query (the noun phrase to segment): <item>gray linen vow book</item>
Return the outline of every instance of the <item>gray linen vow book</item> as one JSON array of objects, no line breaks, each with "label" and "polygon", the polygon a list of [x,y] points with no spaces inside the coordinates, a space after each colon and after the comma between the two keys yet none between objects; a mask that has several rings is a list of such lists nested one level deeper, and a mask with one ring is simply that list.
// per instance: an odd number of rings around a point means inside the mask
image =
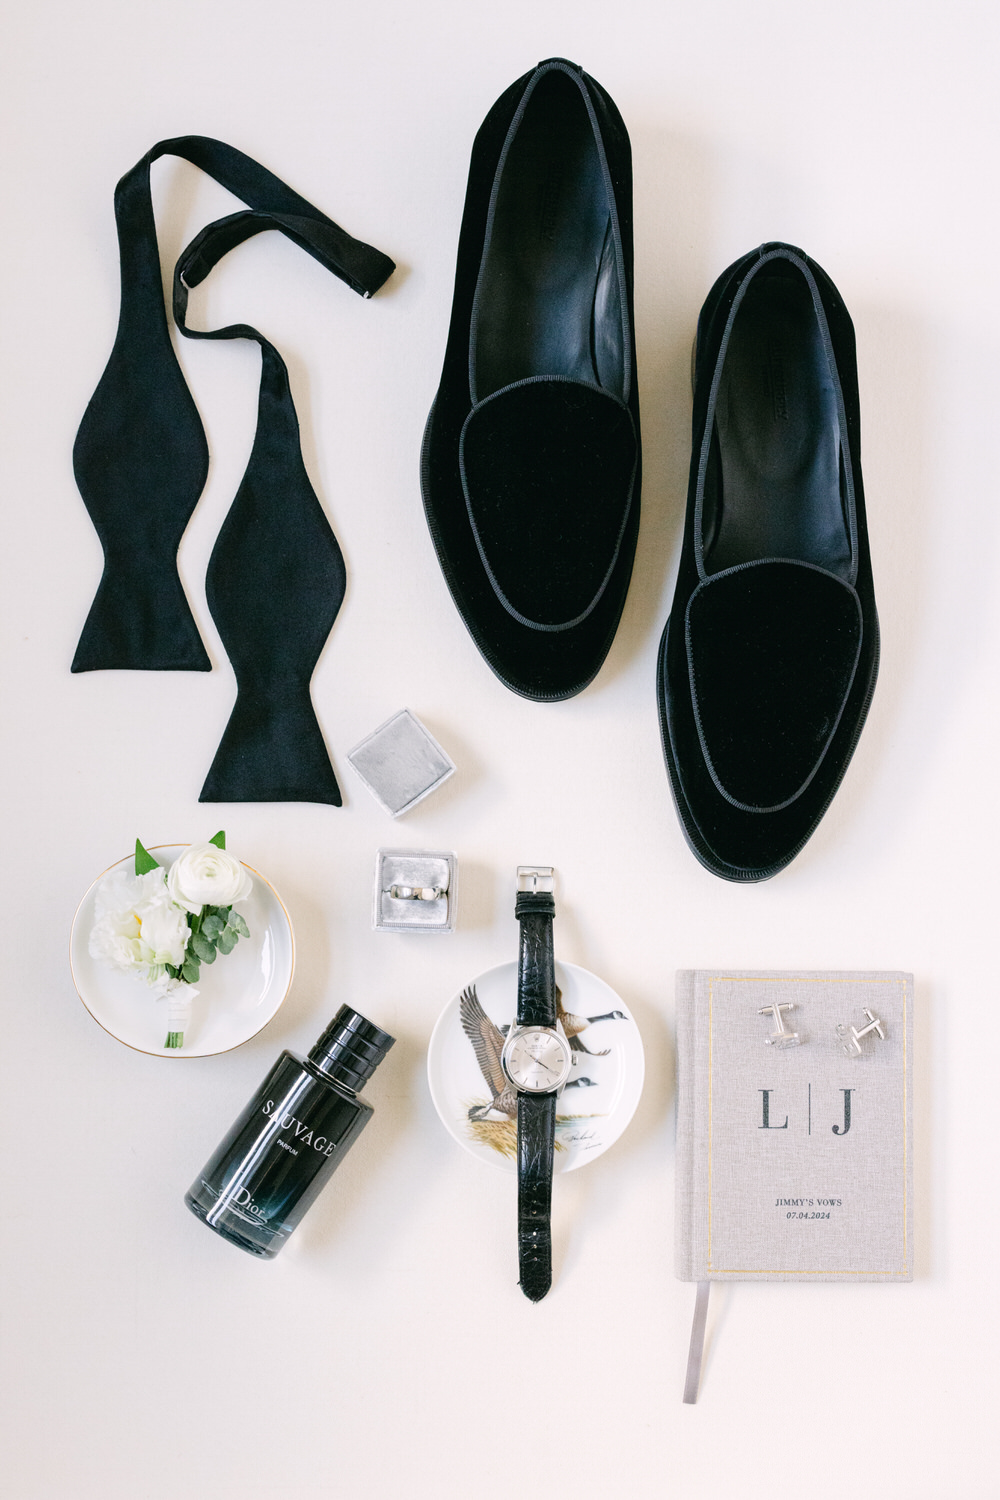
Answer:
[{"label": "gray linen vow book", "polygon": [[[912,1072],[912,975],[893,972],[764,972],[721,970],[677,973],[678,1121],[676,1196],[677,1239],[676,1274],[682,1280],[905,1281],[913,1279]],[[845,1056],[837,1023],[860,1030],[869,1025],[866,1009],[881,1021],[884,1039],[872,1031],[860,1040],[861,1055]],[[765,1007],[791,1003],[781,1014],[785,1031],[799,1033],[799,1046],[767,1045],[776,1028],[775,1015],[758,1013]]]}]

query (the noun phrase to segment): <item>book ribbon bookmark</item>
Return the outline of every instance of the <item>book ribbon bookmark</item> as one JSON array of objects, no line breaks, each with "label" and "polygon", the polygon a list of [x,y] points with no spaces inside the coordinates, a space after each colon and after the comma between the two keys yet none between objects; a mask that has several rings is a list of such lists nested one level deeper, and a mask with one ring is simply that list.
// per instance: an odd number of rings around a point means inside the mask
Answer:
[{"label": "book ribbon bookmark", "polygon": [[683,1397],[683,1404],[696,1404],[701,1377],[710,1289],[711,1282],[707,1281],[698,1282]]}]

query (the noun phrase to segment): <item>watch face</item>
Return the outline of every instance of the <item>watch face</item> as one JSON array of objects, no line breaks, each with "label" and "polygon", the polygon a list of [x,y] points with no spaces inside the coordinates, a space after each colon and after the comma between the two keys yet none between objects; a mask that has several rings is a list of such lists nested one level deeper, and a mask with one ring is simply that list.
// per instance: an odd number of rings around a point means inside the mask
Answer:
[{"label": "watch face", "polygon": [[502,1061],[505,1072],[517,1088],[526,1092],[545,1093],[558,1089],[568,1077],[572,1060],[569,1044],[563,1035],[556,1029],[533,1027],[513,1031],[504,1048]]}]

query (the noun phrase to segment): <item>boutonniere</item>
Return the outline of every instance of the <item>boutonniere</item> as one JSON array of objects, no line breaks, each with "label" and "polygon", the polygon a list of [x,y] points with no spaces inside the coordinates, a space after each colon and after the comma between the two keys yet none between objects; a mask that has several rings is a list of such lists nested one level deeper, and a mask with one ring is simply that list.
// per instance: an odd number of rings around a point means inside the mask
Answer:
[{"label": "boutonniere", "polygon": [[136,840],[134,873],[118,868],[100,883],[95,896],[96,920],[89,939],[90,956],[147,982],[156,997],[168,999],[166,1049],[182,1049],[201,966],[233,951],[239,939],[251,936],[246,921],[233,907],[251,894],[252,880],[246,869],[225,848],[225,833],[221,830],[207,843],[190,846],[166,869]]}]

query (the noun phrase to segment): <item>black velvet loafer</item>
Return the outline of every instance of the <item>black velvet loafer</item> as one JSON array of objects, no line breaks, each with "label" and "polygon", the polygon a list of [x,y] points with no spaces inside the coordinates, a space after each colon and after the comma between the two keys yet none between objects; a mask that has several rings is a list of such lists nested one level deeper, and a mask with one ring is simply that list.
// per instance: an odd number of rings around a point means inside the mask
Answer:
[{"label": "black velvet loafer", "polygon": [[552,58],[513,84],[491,109],[474,143],[459,249],[452,315],[442,379],[425,431],[421,466],[422,494],[431,535],[452,596],[481,653],[506,687],[535,700],[562,700],[584,689],[600,668],[617,628],[629,585],[639,520],[639,420],[634,353],[630,143],[623,121],[606,91],[576,65]]},{"label": "black velvet loafer", "polygon": [[836,289],[822,269],[795,247],[771,242],[734,263],[716,282],[700,315],[696,348],[692,462],[682,555],[673,605],[660,647],[658,689],[664,755],[680,819],[694,854],[714,873],[734,881],[766,880],[787,865],[810,837],[834,795],[857,743],[873,693],[878,668],[879,641],[860,467],[860,414],[853,324]]}]

